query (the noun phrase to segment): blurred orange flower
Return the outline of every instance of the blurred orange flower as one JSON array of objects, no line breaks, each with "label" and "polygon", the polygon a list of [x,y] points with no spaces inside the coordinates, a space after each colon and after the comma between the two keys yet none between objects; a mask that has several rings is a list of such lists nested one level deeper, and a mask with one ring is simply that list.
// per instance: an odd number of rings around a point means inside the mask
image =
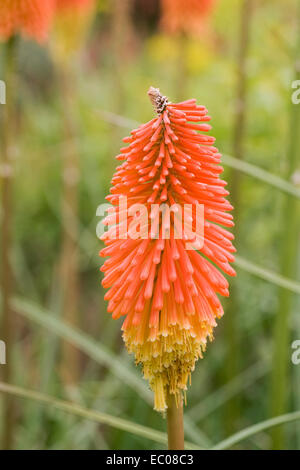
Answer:
[{"label": "blurred orange flower", "polygon": [[[136,362],[142,364],[144,376],[148,380],[155,395],[155,409],[162,411],[166,409],[166,395],[167,391],[177,396],[186,390],[188,381],[197,361],[206,346],[207,338],[211,339],[216,320],[224,314],[217,293],[228,297],[228,282],[215,265],[229,275],[236,275],[229,263],[234,261],[233,253],[235,249],[231,242],[233,235],[219,225],[233,227],[232,215],[227,213],[233,208],[225,198],[229,193],[225,189],[226,182],[220,179],[223,168],[219,165],[221,156],[214,144],[214,137],[202,134],[212,127],[207,123],[210,119],[204,106],[199,106],[194,99],[176,104],[171,103],[159,93],[158,89],[151,88],[148,92],[159,116],[135,130],[124,140],[130,146],[122,148],[116,159],[125,161],[118,168],[112,180],[111,194],[107,198],[113,206],[103,223],[109,227],[102,237],[106,245],[99,255],[108,257],[101,269],[105,274],[103,286],[110,289],[104,297],[109,301],[108,310],[115,319],[126,316],[123,326],[123,338],[129,351],[135,354]],[[132,211],[135,207],[140,208],[146,207],[146,217],[140,225],[141,236],[133,238],[131,230],[134,219]],[[159,208],[163,204],[175,209],[169,216],[159,212],[151,237],[147,231],[154,219],[153,208]],[[198,234],[197,225],[200,217],[197,210],[200,204],[202,208],[203,235]],[[191,209],[185,217],[183,232],[181,226],[180,209],[187,206]],[[120,203],[120,197],[126,197],[126,207]],[[190,239],[193,250],[185,244]]]},{"label": "blurred orange flower", "polygon": [[47,36],[53,14],[54,6],[53,0],[0,0],[0,38],[5,40],[19,32],[40,42],[45,41]]},{"label": "blurred orange flower", "polygon": [[161,23],[162,27],[166,32],[171,33],[183,32],[187,33],[200,34],[201,32],[206,18],[212,10],[217,0],[162,0],[162,16]]}]

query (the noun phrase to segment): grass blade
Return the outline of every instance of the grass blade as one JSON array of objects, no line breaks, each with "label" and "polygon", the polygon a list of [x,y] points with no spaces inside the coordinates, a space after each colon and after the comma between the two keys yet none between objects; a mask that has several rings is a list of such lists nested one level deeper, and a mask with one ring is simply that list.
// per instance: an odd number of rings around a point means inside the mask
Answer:
[{"label": "grass blade", "polygon": [[44,309],[26,300],[18,298],[14,298],[12,303],[15,311],[30,320],[51,331],[76,346],[94,360],[110,370],[121,380],[136,391],[147,403],[152,404],[152,393],[147,389],[146,385],[138,376],[132,368],[129,363],[119,358],[115,355],[102,344],[92,339],[87,335],[79,330],[65,323],[57,317]]},{"label": "grass blade", "polygon": [[238,432],[214,446],[211,450],[223,450],[228,449],[238,443],[256,434],[276,426],[300,420],[300,411],[290,413],[286,414],[270,419],[261,422],[252,426],[248,427],[243,430]]},{"label": "grass blade", "polygon": [[222,156],[222,163],[243,173],[253,177],[258,180],[271,186],[280,191],[300,199],[300,190],[295,186],[282,178],[267,171],[255,165],[249,163],[245,161],[242,161],[232,156],[226,154]]},{"label": "grass blade", "polygon": [[[167,434],[145,426],[105,413],[87,409],[75,403],[57,399],[45,394],[35,391],[0,382],[0,390],[1,392],[10,394],[18,397],[30,399],[40,403],[50,405],[55,408],[72,414],[80,417],[113,427],[117,429],[125,431],[141,437],[147,438],[158,443],[166,445],[167,443]],[[185,444],[187,449],[198,449],[193,443],[186,442]]]},{"label": "grass blade", "polygon": [[106,424],[113,427],[136,435],[145,437],[159,443],[167,444],[167,438],[166,434],[138,424],[104,413],[86,409],[74,403],[61,400],[55,399],[45,394],[0,382],[0,391],[6,393],[16,396],[33,400],[41,403],[50,405],[60,410],[91,420],[96,421],[102,424]]},{"label": "grass blade", "polygon": [[[14,298],[12,303],[15,311],[21,315],[58,335],[60,337],[68,341],[78,348],[92,359],[108,368],[116,377],[137,393],[151,406],[153,405],[153,398],[152,393],[147,387],[146,383],[138,375],[132,367],[129,362],[123,360],[115,355],[102,344],[92,339],[87,335],[79,330],[65,323],[59,318],[46,310],[24,299]],[[191,418],[187,416],[185,420],[185,426],[186,434],[199,445],[203,446],[207,446],[211,445],[211,441],[206,437],[206,435],[198,430]]]},{"label": "grass blade", "polygon": [[300,283],[296,281],[292,280],[274,272],[261,267],[239,256],[235,256],[235,266],[244,270],[249,273],[259,277],[264,280],[272,283],[278,286],[289,290],[297,294],[300,294]]},{"label": "grass blade", "polygon": [[198,422],[206,417],[234,397],[243,390],[244,390],[250,386],[255,382],[264,376],[270,367],[269,363],[259,361],[235,377],[229,382],[224,384],[222,387],[211,393],[203,400],[188,410],[187,415],[193,417],[194,422]]}]

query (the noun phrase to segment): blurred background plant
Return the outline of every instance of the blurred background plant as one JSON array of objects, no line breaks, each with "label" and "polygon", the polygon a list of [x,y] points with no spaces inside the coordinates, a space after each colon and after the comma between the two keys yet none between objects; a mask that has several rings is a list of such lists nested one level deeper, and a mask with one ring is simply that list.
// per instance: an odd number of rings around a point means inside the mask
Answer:
[{"label": "blurred background plant", "polygon": [[[2,302],[1,329],[5,344],[13,344],[16,337],[17,324],[11,304],[14,291],[14,271],[12,261],[12,243],[14,216],[14,193],[15,159],[19,149],[17,135],[20,131],[17,124],[19,111],[17,107],[17,90],[18,86],[17,75],[17,35],[21,34],[41,43],[46,40],[53,14],[53,0],[47,0],[41,3],[36,0],[30,0],[11,2],[4,0],[0,7],[0,37],[4,42],[4,70],[3,75],[8,90],[3,111],[1,130],[1,203],[2,210],[1,225],[1,285],[3,298]],[[5,430],[3,434],[3,446],[8,449],[12,447],[15,417],[15,405],[11,396],[5,396],[3,404],[3,426]],[[9,352],[3,374],[4,380],[9,383],[12,378],[12,356]]]},{"label": "blurred background plant", "polygon": [[[217,145],[224,154],[223,163],[237,210],[238,276],[234,284],[234,300],[225,305],[225,315],[216,331],[216,340],[194,372],[186,412],[186,439],[202,447],[211,447],[234,432],[278,414],[299,411],[300,368],[290,362],[292,340],[300,338],[299,297],[299,215],[300,188],[296,178],[291,178],[299,169],[299,106],[291,105],[292,83],[299,72],[299,0],[228,0],[179,2],[163,0],[102,0],[86,3],[77,16],[76,2],[59,0],[61,4],[73,4],[68,12],[57,11],[46,48],[28,38],[28,30],[0,21],[1,38],[6,39],[13,32],[24,32],[14,48],[14,60],[19,82],[14,88],[16,116],[13,121],[14,171],[14,217],[11,210],[5,212],[12,220],[12,247],[10,259],[15,294],[9,303],[13,311],[13,339],[7,344],[10,372],[8,379],[6,366],[0,366],[1,380],[19,386],[28,399],[13,399],[15,417],[10,447],[20,449],[104,449],[161,448],[165,437],[159,434],[143,434],[138,425],[146,423],[151,428],[165,432],[165,422],[152,410],[151,395],[126,353],[120,335],[120,325],[107,315],[100,284],[98,249],[102,246],[96,237],[96,209],[108,193],[121,137],[139,122],[147,121],[153,116],[146,92],[150,85],[158,86],[171,100],[195,98],[209,109]],[[296,422],[270,431],[263,429],[233,447],[245,449],[300,448],[300,424]],[[73,402],[76,406],[112,415],[116,420],[101,416],[81,418],[69,409],[67,414],[53,406],[40,406],[41,397],[28,397],[28,389]],[[0,79],[5,79],[7,43],[1,44]],[[1,437],[7,434],[4,418],[7,406],[1,394]],[[0,105],[1,132],[5,123],[5,106]],[[125,432],[126,425],[119,418],[130,421],[131,432]],[[1,190],[6,185],[1,164]],[[175,9],[175,4],[187,4],[184,11]],[[1,295],[3,301],[7,291],[2,282]],[[1,203],[1,217],[4,224],[5,206]],[[2,301],[1,318],[4,319],[5,305]],[[5,140],[2,135],[2,158]]]},{"label": "blurred background plant", "polygon": [[[55,0],[55,12],[53,34],[50,44],[53,61],[56,67],[56,82],[60,105],[60,113],[62,117],[61,152],[62,161],[61,213],[62,232],[61,237],[61,255],[59,265],[60,288],[58,293],[61,300],[61,313],[65,320],[74,326],[79,326],[79,301],[80,295],[78,238],[79,240],[79,206],[80,158],[80,150],[76,140],[79,128],[77,111],[73,104],[76,99],[76,90],[73,85],[76,80],[76,70],[74,64],[88,33],[89,27],[95,12],[95,0]],[[78,350],[64,340],[61,350],[61,376],[66,385],[77,383],[79,378],[79,361]]]}]

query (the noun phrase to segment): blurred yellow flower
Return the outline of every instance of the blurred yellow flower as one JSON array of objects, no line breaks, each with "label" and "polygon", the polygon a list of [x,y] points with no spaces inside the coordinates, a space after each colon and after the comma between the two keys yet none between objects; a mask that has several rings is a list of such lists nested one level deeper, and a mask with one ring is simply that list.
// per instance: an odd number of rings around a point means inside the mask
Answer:
[{"label": "blurred yellow flower", "polygon": [[151,37],[148,41],[147,48],[151,58],[158,62],[163,62],[167,60],[173,61],[177,59],[178,55],[178,49],[176,45],[176,39],[166,35],[160,34]]},{"label": "blurred yellow flower", "polygon": [[52,47],[56,60],[62,62],[71,61],[74,55],[80,48],[91,24],[91,21],[96,10],[96,4],[95,0],[56,0],[56,14],[54,23]]},{"label": "blurred yellow flower", "polygon": [[156,35],[150,38],[147,46],[149,55],[151,59],[158,63],[171,62],[178,62],[180,56],[185,63],[184,66],[187,71],[191,74],[196,74],[202,71],[210,64],[213,59],[213,55],[206,42],[200,42],[196,39],[192,38],[185,38],[185,44],[184,57],[182,57],[180,43],[182,37],[173,37],[160,34],[161,35]]}]

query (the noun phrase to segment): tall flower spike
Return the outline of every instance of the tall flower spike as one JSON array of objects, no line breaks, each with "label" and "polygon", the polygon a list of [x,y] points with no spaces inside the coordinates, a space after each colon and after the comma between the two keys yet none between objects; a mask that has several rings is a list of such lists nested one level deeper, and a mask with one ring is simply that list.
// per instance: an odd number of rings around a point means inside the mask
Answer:
[{"label": "tall flower spike", "polygon": [[[107,198],[113,206],[104,220],[109,229],[102,237],[106,246],[99,254],[104,257],[108,256],[101,269],[105,274],[102,285],[110,290],[104,295],[113,318],[126,317],[122,327],[124,340],[129,352],[134,353],[137,363],[142,365],[144,375],[155,395],[154,404],[155,410],[165,411],[167,393],[175,394],[176,398],[185,391],[197,359],[201,358],[208,338],[212,340],[212,333],[218,319],[224,314],[217,293],[228,297],[228,283],[217,267],[229,275],[236,275],[229,263],[235,261],[232,254],[235,250],[231,242],[233,235],[219,225],[233,227],[232,215],[228,214],[232,207],[225,198],[229,193],[225,189],[226,182],[221,180],[219,176],[223,169],[219,164],[221,155],[213,145],[215,138],[202,134],[212,128],[207,123],[210,119],[204,106],[197,105],[194,99],[175,104],[171,103],[156,89],[151,87],[148,93],[158,115],[149,122],[132,131],[130,136],[123,139],[129,146],[121,149],[121,153],[116,158],[124,161],[117,169],[112,181],[111,193]],[[177,236],[182,222],[176,210],[172,211],[170,219],[159,213],[154,231],[152,231],[153,207],[161,207],[162,202],[173,208],[193,207],[186,218],[181,236]],[[140,237],[132,237],[133,211],[135,207],[147,207],[147,216],[140,228]],[[203,209],[204,237],[198,237],[197,225],[198,214],[195,208],[200,205]],[[119,204],[121,197],[126,197],[126,207]],[[187,239],[192,241],[194,249],[187,247]],[[151,224],[150,236],[144,228]]]},{"label": "tall flower spike", "polygon": [[0,5],[0,38],[6,40],[13,35],[17,33],[21,33],[40,42],[46,41],[53,14],[54,4],[54,0],[1,0]]}]

